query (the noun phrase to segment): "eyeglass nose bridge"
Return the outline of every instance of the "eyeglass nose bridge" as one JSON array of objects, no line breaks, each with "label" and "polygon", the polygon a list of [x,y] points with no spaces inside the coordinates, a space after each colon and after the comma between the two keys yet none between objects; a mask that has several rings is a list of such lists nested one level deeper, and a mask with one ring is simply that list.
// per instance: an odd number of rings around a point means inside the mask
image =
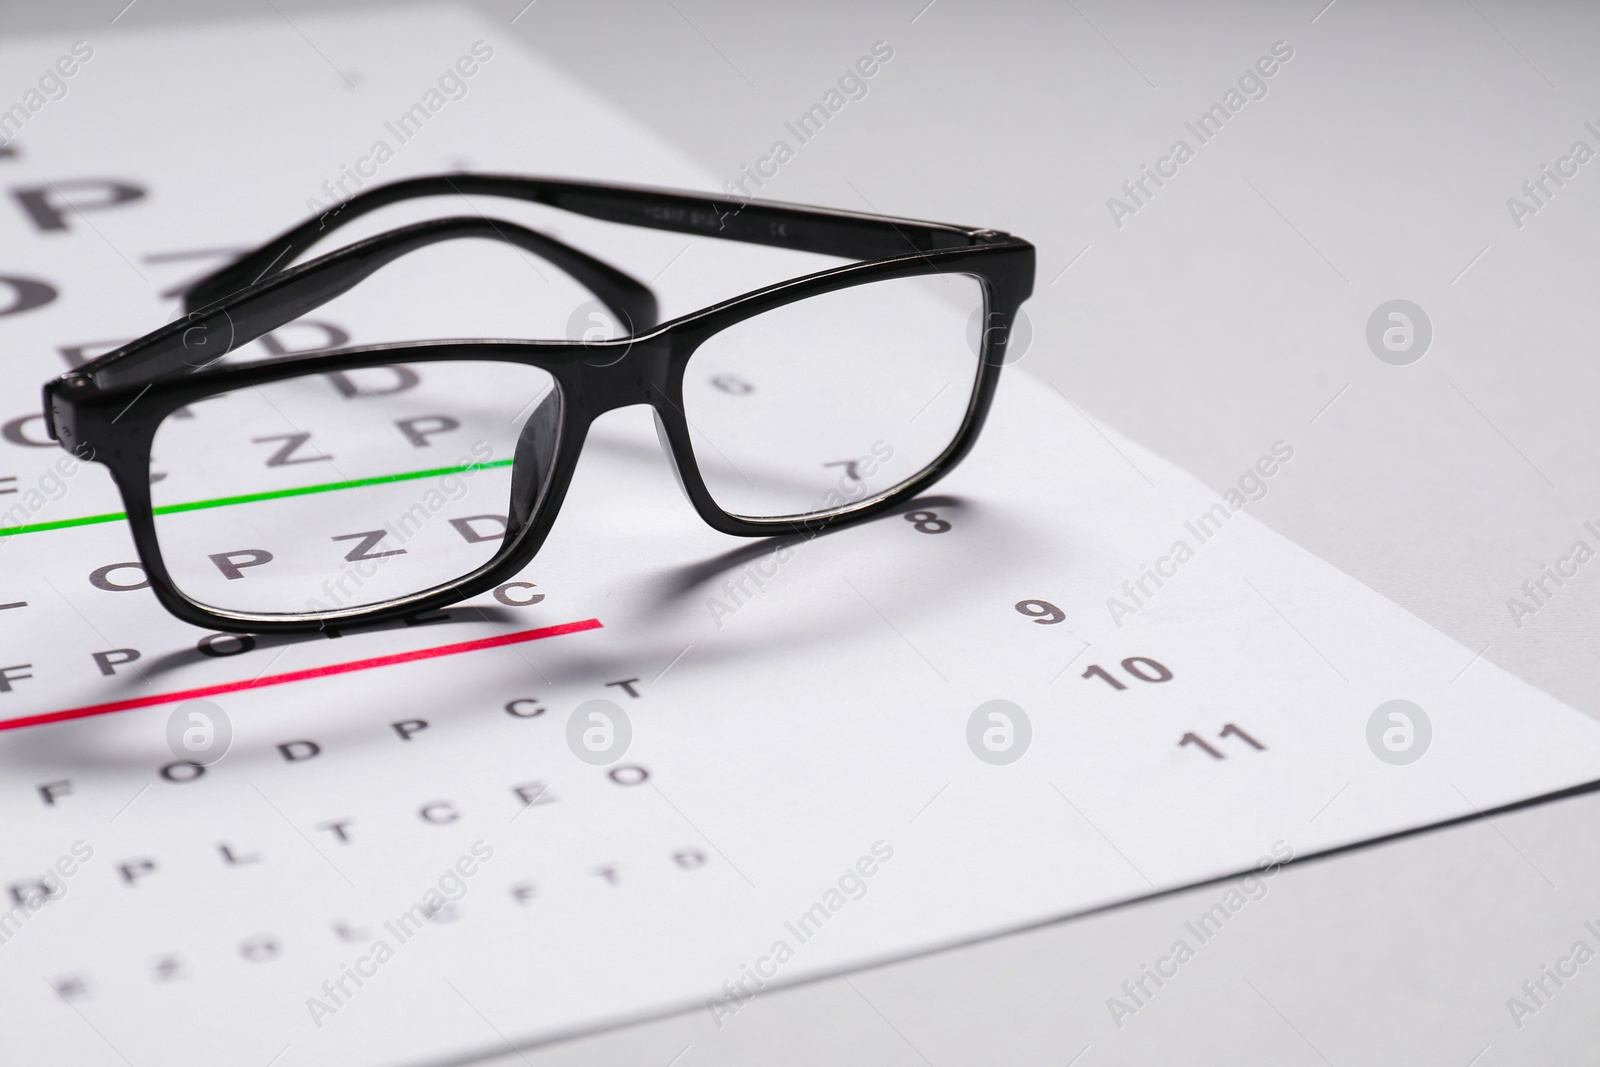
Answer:
[{"label": "eyeglass nose bridge", "polygon": [[661,401],[667,387],[673,347],[667,336],[642,338],[627,338],[584,346],[578,357],[575,373],[581,384],[576,391],[581,398],[585,414],[590,420],[613,409],[643,404],[654,406]]}]

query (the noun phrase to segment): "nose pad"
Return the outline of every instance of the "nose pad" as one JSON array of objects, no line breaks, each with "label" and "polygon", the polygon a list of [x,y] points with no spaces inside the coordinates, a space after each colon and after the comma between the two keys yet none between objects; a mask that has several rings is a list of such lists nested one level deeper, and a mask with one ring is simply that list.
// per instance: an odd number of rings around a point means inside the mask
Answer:
[{"label": "nose pad", "polygon": [[682,476],[675,453],[670,442],[667,431],[661,418],[659,411],[652,408],[652,416],[660,444],[673,474],[674,479],[686,498],[693,503]]},{"label": "nose pad", "polygon": [[560,417],[560,400],[557,391],[553,389],[536,407],[526,422],[518,440],[511,475],[510,510],[513,527],[527,522],[538,504],[552,471],[559,433]]}]

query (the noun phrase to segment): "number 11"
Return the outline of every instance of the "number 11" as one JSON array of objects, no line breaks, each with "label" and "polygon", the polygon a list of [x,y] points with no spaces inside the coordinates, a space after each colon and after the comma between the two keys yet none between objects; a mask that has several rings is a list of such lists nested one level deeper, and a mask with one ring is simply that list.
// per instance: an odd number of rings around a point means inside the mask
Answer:
[{"label": "number 11", "polygon": [[[1194,745],[1217,760],[1226,758],[1224,754],[1193,732],[1188,732],[1179,740],[1179,747]],[[1228,722],[1219,733],[1219,738],[1237,737],[1258,751],[1265,750],[1266,746],[1258,741],[1245,731],[1234,724]]]}]

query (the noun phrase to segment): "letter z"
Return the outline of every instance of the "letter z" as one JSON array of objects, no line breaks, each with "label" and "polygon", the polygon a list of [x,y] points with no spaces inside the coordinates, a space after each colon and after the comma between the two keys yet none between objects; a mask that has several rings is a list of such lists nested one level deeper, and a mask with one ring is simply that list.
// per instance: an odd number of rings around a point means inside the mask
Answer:
[{"label": "letter z", "polygon": [[371,551],[387,534],[387,529],[354,533],[332,537],[331,540],[337,542],[341,541],[358,540],[358,544],[344,557],[346,561],[354,562],[407,553],[405,549],[398,549],[375,552]]}]

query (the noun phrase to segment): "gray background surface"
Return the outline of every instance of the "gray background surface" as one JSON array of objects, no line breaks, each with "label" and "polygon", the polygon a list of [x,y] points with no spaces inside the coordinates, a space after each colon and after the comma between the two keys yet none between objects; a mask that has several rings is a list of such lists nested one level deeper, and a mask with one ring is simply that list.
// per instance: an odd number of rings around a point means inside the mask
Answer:
[{"label": "gray background surface", "polygon": [[[1041,247],[1033,346],[1021,363],[1095,414],[1223,490],[1277,438],[1294,442],[1297,458],[1253,511],[1270,525],[1464,644],[1464,672],[1478,653],[1592,715],[1600,715],[1600,659],[1595,658],[1600,562],[1585,567],[1519,627],[1506,603],[1600,519],[1600,473],[1594,469],[1600,159],[1582,168],[1518,229],[1505,201],[1600,123],[1600,6],[1485,1],[1183,4],[907,2],[761,7],[718,0],[654,0],[630,5],[478,0],[477,10],[722,176],[737,177],[877,39],[893,42],[894,62],[762,191],[765,196],[1010,228]],[[1600,923],[1600,857],[1591,832],[1600,801],[1581,798],[1286,870],[1120,1029],[1105,1004],[1223,892],[1206,888],[1021,936],[759,998],[718,1032],[703,1013],[629,1028],[505,1061],[540,1063],[1139,1063],[1588,1064],[1600,1027],[1600,961],[1587,964],[1518,1028],[1505,1001]],[[1212,143],[1118,229],[1105,204],[1279,39],[1296,55]],[[283,17],[350,4],[104,0],[0,9],[0,33],[77,29],[233,17]],[[1394,297],[1421,304],[1436,329],[1426,357],[1405,368],[1380,363],[1364,341],[1368,315]]]}]

